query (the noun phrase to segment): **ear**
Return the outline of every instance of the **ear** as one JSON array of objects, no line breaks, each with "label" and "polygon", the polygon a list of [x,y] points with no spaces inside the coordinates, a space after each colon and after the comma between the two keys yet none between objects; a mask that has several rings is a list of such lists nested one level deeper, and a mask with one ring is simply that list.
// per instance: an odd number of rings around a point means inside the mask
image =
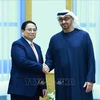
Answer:
[{"label": "ear", "polygon": [[74,20],[74,18],[72,17],[73,22]]},{"label": "ear", "polygon": [[72,16],[72,22],[74,22],[74,18]]},{"label": "ear", "polygon": [[24,30],[21,30],[22,34],[23,36],[24,34]]},{"label": "ear", "polygon": [[24,32],[23,28],[21,31],[22,32]]}]

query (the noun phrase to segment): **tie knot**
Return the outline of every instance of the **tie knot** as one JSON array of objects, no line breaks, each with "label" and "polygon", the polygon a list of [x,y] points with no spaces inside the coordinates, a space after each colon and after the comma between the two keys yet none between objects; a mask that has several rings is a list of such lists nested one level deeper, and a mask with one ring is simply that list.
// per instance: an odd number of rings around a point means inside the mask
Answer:
[{"label": "tie knot", "polygon": [[30,46],[33,47],[35,45],[32,43],[30,43]]}]

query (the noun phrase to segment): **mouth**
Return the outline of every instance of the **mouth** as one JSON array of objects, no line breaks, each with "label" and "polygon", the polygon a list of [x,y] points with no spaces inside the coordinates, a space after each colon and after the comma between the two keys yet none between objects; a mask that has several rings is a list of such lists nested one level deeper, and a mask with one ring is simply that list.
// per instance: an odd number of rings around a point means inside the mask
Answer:
[{"label": "mouth", "polygon": [[62,27],[64,27],[64,28],[68,26],[69,25],[63,24]]},{"label": "mouth", "polygon": [[32,37],[36,35],[34,34],[29,35],[32,36]]}]

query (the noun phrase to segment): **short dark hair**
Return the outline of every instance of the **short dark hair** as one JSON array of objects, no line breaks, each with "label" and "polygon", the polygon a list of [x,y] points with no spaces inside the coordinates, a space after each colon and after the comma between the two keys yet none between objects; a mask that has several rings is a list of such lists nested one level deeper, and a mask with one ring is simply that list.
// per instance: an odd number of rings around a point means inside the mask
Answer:
[{"label": "short dark hair", "polygon": [[36,31],[37,29],[37,24],[36,26],[35,22],[29,20],[24,22],[23,21],[21,28],[23,30],[25,30],[27,24],[31,23],[35,25],[36,27]]}]

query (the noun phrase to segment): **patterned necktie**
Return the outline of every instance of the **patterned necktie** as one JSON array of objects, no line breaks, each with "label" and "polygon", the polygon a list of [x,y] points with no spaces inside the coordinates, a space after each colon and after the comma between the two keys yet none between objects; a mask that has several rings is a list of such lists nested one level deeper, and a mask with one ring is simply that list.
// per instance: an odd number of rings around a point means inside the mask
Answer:
[{"label": "patterned necktie", "polygon": [[[36,57],[37,61],[38,63],[39,61],[39,57],[35,47],[33,43],[30,44],[30,45]],[[38,79],[38,85],[40,85],[40,79]]]},{"label": "patterned necktie", "polygon": [[37,61],[38,63],[39,61],[39,59],[38,54],[33,43],[30,44],[30,45],[36,57]]}]

